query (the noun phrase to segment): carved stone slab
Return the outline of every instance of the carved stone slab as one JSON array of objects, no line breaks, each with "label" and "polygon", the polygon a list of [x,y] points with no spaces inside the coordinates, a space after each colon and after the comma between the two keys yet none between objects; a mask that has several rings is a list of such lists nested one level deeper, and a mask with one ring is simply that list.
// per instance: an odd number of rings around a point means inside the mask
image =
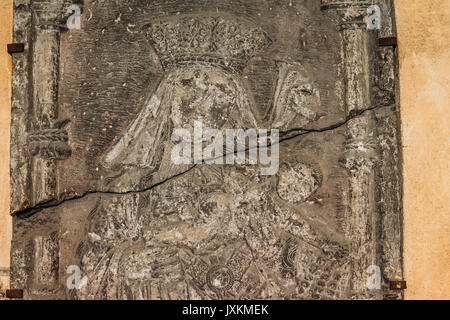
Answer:
[{"label": "carved stone slab", "polygon": [[[14,42],[25,42],[25,53],[14,54],[11,142],[11,212],[14,216],[14,236],[11,257],[12,288],[23,288],[27,299],[55,298],[62,299],[401,299],[401,293],[389,290],[389,280],[401,278],[401,197],[395,90],[396,54],[393,48],[378,48],[378,37],[395,35],[391,1],[313,0],[282,1],[190,0],[57,1],[15,0],[14,5]],[[212,137],[195,137],[199,125],[226,133],[231,129],[258,133],[259,142],[247,148],[249,158],[240,158],[239,150],[229,149],[224,136],[213,153],[225,150],[225,159],[198,157]],[[194,145],[192,161],[174,161],[173,150],[181,145],[174,139],[181,130],[195,133],[188,146],[200,139],[200,152]],[[280,156],[274,172],[265,175],[268,156]],[[379,13],[381,29],[368,28],[374,12]],[[80,29],[66,23],[79,18]],[[261,161],[251,161],[252,151]],[[261,140],[270,144],[262,148]]]}]

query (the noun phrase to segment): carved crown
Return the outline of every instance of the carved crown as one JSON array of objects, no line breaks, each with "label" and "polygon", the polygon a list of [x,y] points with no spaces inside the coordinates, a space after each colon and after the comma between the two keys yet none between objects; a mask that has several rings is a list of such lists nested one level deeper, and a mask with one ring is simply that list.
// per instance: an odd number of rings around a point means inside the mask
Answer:
[{"label": "carved crown", "polygon": [[169,69],[199,63],[205,63],[218,66],[230,71],[240,73],[249,59],[256,55],[272,43],[263,30],[249,23],[220,16],[186,16],[180,15],[148,24],[143,27],[146,36],[159,56],[164,69]]}]

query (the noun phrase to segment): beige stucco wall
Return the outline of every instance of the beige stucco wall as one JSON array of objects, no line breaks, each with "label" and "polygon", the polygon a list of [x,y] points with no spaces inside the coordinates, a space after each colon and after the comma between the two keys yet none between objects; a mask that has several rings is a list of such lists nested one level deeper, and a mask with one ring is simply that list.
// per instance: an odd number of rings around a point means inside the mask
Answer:
[{"label": "beige stucco wall", "polygon": [[400,103],[402,127],[404,196],[404,268],[408,287],[406,294],[406,299],[450,299],[450,190],[449,186],[450,138],[450,0],[395,0],[399,45],[400,79]]},{"label": "beige stucco wall", "polygon": [[[404,264],[407,283],[406,299],[425,299],[450,298],[450,223],[448,203],[450,199],[449,180],[450,144],[449,133],[450,91],[450,0],[395,0],[396,14],[399,41],[401,114],[404,164]],[[0,154],[0,269],[9,267],[9,245],[11,234],[11,222],[9,216],[9,157],[10,88],[11,58],[6,52],[6,44],[11,42],[12,0],[0,0]]]},{"label": "beige stucco wall", "polygon": [[9,259],[11,232],[11,220],[9,214],[9,200],[10,196],[9,181],[9,137],[10,115],[10,106],[11,92],[10,88],[11,76],[11,59],[6,50],[7,43],[11,43],[12,23],[12,0],[0,0],[0,292],[2,285],[4,289],[9,286],[8,277],[2,276],[2,269],[9,269]]}]

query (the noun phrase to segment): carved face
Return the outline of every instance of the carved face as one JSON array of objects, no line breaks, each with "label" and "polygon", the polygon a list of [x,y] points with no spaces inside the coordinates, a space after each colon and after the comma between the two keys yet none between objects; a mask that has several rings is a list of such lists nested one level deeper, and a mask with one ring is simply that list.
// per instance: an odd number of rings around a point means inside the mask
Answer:
[{"label": "carved face", "polygon": [[187,71],[183,73],[175,79],[172,107],[171,120],[176,128],[183,128],[192,129],[195,121],[201,121],[204,127],[219,129],[223,128],[226,124],[234,122],[232,118],[232,112],[238,109],[237,104],[237,91],[232,81],[219,71],[199,69],[195,68]]}]

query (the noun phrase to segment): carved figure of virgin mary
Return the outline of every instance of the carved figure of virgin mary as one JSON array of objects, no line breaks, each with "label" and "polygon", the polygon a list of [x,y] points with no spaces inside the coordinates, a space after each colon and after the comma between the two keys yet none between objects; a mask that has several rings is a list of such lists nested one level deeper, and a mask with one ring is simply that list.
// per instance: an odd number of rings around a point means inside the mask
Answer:
[{"label": "carved figure of virgin mary", "polygon": [[[227,128],[240,129],[257,128],[257,122],[251,111],[248,97],[240,78],[241,71],[248,61],[272,43],[264,32],[250,23],[223,16],[176,16],[144,26],[143,31],[159,56],[165,73],[156,91],[149,99],[123,135],[113,145],[103,158],[104,166],[118,173],[109,180],[109,187],[124,193],[123,195],[102,195],[90,215],[85,239],[78,250],[83,273],[88,277],[87,284],[75,294],[81,299],[198,299],[299,297],[311,295],[310,290],[321,290],[317,284],[320,274],[328,281],[334,276],[326,273],[332,263],[338,264],[345,249],[337,242],[330,241],[305,220],[292,218],[294,213],[289,205],[303,201],[313,194],[321,182],[319,169],[305,163],[294,161],[284,163],[278,178],[260,177],[258,167],[244,166],[200,165],[191,170],[185,165],[175,165],[171,160],[171,151],[174,145],[170,138],[175,128],[193,129],[194,121],[201,121],[205,127],[222,130]],[[308,111],[302,102],[302,94],[310,95],[312,89],[296,80],[294,90],[284,90],[284,75],[277,96],[281,104],[289,103],[289,111],[297,117],[305,116],[311,121],[314,110]],[[302,73],[283,68],[281,72],[290,79]],[[281,115],[275,111],[271,117],[282,128]],[[346,286],[344,277],[333,282],[336,287]],[[322,257],[314,263],[316,270],[309,272],[312,257]],[[145,188],[161,181],[165,182],[151,189]]]},{"label": "carved figure of virgin mary", "polygon": [[124,172],[115,187],[129,190],[138,187],[138,176],[154,175],[152,181],[172,176],[186,169],[186,167],[174,166],[170,158],[171,151],[174,145],[170,140],[173,129],[183,128],[192,131],[195,121],[200,121],[206,127],[222,130],[229,128],[239,129],[256,128],[257,124],[251,111],[248,99],[239,76],[247,61],[269,45],[270,41],[263,31],[240,20],[239,22],[221,17],[206,17],[184,16],[144,25],[143,31],[160,58],[165,73],[156,91],[147,102],[125,133],[114,145],[104,158],[104,167],[119,168]]}]

